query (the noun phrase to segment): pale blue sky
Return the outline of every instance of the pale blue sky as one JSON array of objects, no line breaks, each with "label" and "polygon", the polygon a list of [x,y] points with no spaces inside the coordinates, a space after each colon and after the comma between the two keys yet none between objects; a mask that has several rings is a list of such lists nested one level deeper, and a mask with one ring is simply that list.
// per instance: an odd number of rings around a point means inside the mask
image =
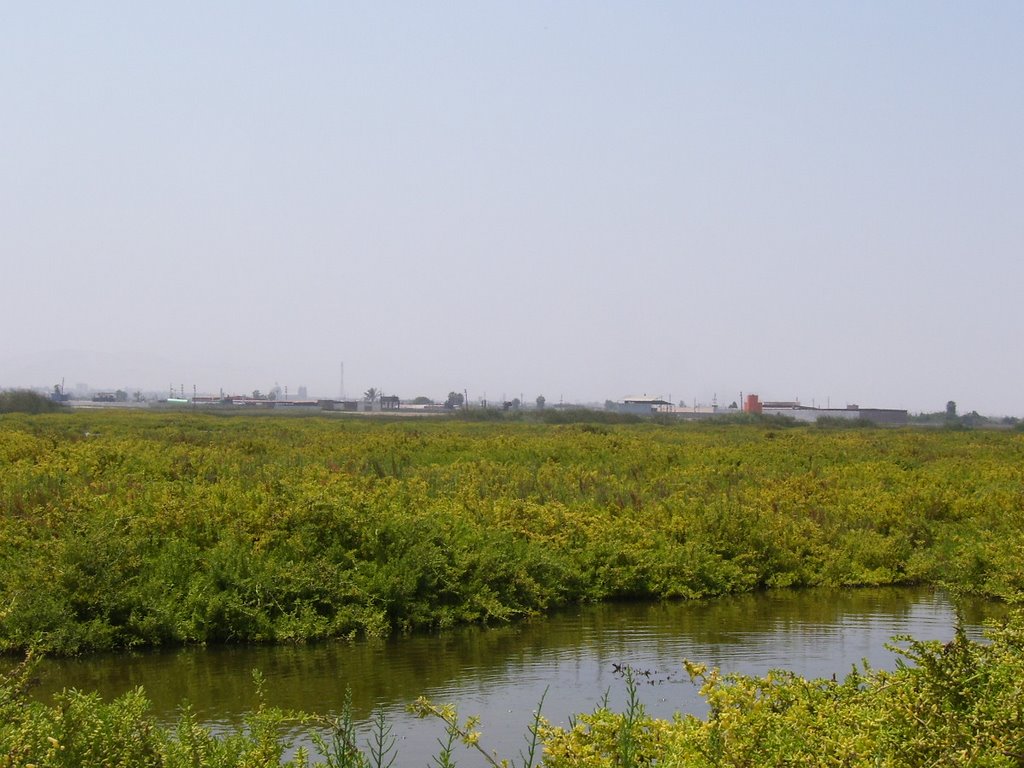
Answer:
[{"label": "pale blue sky", "polygon": [[274,383],[334,396],[342,360],[349,395],[373,386],[408,397],[468,389],[471,396],[602,400],[642,393],[728,403],[744,390],[768,398],[939,411],[948,399],[983,413],[1024,415],[1021,287],[1024,244],[1024,3],[685,3],[13,3],[0,3],[0,323],[0,386],[50,385],[64,377],[102,387],[268,390]]}]

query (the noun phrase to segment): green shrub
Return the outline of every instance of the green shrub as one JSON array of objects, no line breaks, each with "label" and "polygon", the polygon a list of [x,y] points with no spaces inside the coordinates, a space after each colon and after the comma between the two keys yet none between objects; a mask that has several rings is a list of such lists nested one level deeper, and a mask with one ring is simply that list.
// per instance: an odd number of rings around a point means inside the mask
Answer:
[{"label": "green shrub", "polygon": [[16,390],[0,391],[0,414],[9,413],[24,413],[31,414],[50,413],[63,410],[63,406],[47,397],[30,390]]},{"label": "green shrub", "polygon": [[0,424],[0,652],[18,652],[34,645],[53,653],[209,642],[283,642],[514,620],[582,600],[695,598],[778,587],[933,583],[1008,598],[1024,589],[1023,437],[1018,431],[776,429],[773,425],[563,423],[365,420],[97,412],[5,416]]}]

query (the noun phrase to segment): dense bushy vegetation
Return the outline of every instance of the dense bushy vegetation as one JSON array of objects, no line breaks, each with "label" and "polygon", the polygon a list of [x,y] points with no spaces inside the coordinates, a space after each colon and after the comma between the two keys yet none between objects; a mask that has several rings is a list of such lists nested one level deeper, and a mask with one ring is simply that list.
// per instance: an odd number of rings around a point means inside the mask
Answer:
[{"label": "dense bushy vegetation", "polygon": [[1014,432],[777,429],[762,426],[482,424],[90,412],[39,416],[6,416],[0,422],[0,648],[13,653],[31,647],[62,653],[181,643],[291,641],[513,619],[571,602],[621,598],[688,598],[774,587],[946,582],[980,594],[1014,596],[1024,582],[1024,435]]},{"label": "dense bushy vegetation", "polygon": [[[141,688],[105,703],[97,695],[73,690],[57,695],[51,705],[31,700],[26,694],[33,665],[31,660],[0,678],[0,768],[198,768],[267,768],[310,765],[305,750],[299,749],[294,759],[285,759],[291,744],[280,737],[285,726],[298,722],[317,723],[316,718],[298,713],[289,713],[259,704],[248,718],[244,728],[232,733],[215,733],[199,723],[188,707],[184,708],[176,728],[166,729],[160,726],[150,712],[150,705]],[[333,748],[317,733],[326,762],[314,763],[329,768],[356,768],[360,763],[338,762],[347,752]]]},{"label": "dense bushy vegetation", "polygon": [[13,413],[22,413],[31,414],[50,413],[62,410],[62,405],[49,398],[30,390],[16,390],[0,390],[0,414]]},{"label": "dense bushy vegetation", "polygon": [[[0,650],[69,653],[147,645],[233,641],[292,641],[512,619],[573,601],[626,597],[683,598],[787,586],[944,583],[962,590],[1019,600],[1024,573],[1024,435],[1017,431],[830,429],[775,425],[412,422],[91,412],[2,417],[0,431]],[[600,709],[561,729],[540,725],[545,764],[555,768],[656,765],[1024,765],[1024,621],[1017,615],[988,642],[910,643],[905,655],[913,662],[892,672],[856,671],[845,680],[809,681],[782,671],[755,679],[689,666],[711,708],[707,719],[651,720],[635,702],[622,714]],[[67,691],[48,703],[27,699],[31,662],[0,678],[0,766],[303,766],[311,759],[280,740],[284,724],[326,728],[314,742],[326,766],[386,766],[383,721],[377,747],[356,750],[346,717],[331,724],[259,705],[240,732],[214,734],[185,709],[176,728],[158,725],[141,690],[107,703],[90,693]],[[461,726],[452,708],[419,702],[420,713],[445,718],[448,736],[434,762],[447,766],[453,740],[477,741],[472,721]]]}]

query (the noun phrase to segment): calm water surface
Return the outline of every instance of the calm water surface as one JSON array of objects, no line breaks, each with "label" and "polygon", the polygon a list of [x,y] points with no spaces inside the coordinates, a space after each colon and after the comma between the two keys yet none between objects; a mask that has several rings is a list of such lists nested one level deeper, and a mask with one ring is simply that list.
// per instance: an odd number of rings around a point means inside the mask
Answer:
[{"label": "calm water surface", "polygon": [[[423,694],[437,703],[456,703],[462,716],[481,715],[484,744],[504,757],[516,757],[534,710],[547,689],[543,713],[552,722],[564,724],[570,715],[592,710],[607,692],[612,706],[622,707],[626,689],[615,665],[629,665],[641,671],[640,698],[651,715],[668,718],[676,711],[704,714],[705,706],[680,666],[683,658],[721,667],[724,671],[760,674],[781,667],[812,677],[842,676],[865,658],[874,667],[893,668],[896,656],[885,647],[894,635],[909,634],[920,639],[952,639],[957,611],[944,594],[928,590],[874,589],[866,590],[780,592],[695,602],[588,606],[519,626],[459,631],[378,641],[342,642],[309,646],[194,649],[45,662],[36,695],[45,699],[63,687],[97,691],[109,698],[143,685],[159,719],[170,724],[186,699],[202,720],[218,728],[236,728],[256,703],[251,671],[258,668],[265,678],[269,704],[323,714],[336,714],[350,688],[355,715],[363,728],[376,707],[383,707],[393,725],[399,757],[396,766],[426,766],[442,732],[439,722],[421,721],[405,713],[406,705]],[[961,614],[974,633],[996,606],[979,603],[960,605]],[[479,764],[467,754],[458,756],[463,765]]]}]

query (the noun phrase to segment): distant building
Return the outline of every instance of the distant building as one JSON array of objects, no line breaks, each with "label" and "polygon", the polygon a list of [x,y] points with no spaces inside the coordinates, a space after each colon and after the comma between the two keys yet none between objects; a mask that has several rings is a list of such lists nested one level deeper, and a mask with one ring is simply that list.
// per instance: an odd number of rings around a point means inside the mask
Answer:
[{"label": "distant building", "polygon": [[852,420],[860,418],[860,410],[852,409],[820,409],[812,407],[799,405],[798,403],[763,402],[760,413],[767,415],[788,417],[800,422],[815,422],[820,418],[826,417],[835,419]]},{"label": "distant building", "polygon": [[323,399],[316,401],[320,408],[325,411],[342,411],[355,412],[359,410],[359,405],[358,401],[352,400],[344,400]]},{"label": "distant building", "polygon": [[886,425],[905,425],[909,423],[909,415],[907,409],[888,409],[866,408],[859,408],[858,411],[860,418],[877,424]]},{"label": "distant building", "polygon": [[394,395],[388,396],[382,396],[379,399],[381,410],[398,410],[400,407],[400,398]]},{"label": "distant building", "polygon": [[642,415],[650,415],[665,407],[671,407],[671,403],[659,397],[649,397],[645,395],[640,397],[627,397],[620,403],[616,403],[614,408],[615,412]]},{"label": "distant building", "polygon": [[[748,394],[743,400],[743,412],[787,417],[802,422],[812,423],[822,418],[853,420],[859,419],[885,425],[903,425],[909,423],[909,413],[902,409],[863,408],[855,404],[842,408],[819,408],[803,405],[798,401],[760,401],[757,394]],[[710,419],[740,412],[736,407],[705,406],[695,405],[691,407],[675,406],[662,398],[645,396],[639,397],[629,397],[620,402],[606,402],[606,408],[621,413],[651,416],[656,415],[688,420]]]},{"label": "distant building", "polygon": [[851,404],[843,408],[820,408],[802,405],[799,401],[768,401],[760,402],[757,395],[747,395],[744,411],[786,417],[802,422],[815,422],[822,418],[849,420],[863,420],[878,424],[891,425],[904,425],[910,422],[907,409],[899,409],[861,408],[858,404]]}]

